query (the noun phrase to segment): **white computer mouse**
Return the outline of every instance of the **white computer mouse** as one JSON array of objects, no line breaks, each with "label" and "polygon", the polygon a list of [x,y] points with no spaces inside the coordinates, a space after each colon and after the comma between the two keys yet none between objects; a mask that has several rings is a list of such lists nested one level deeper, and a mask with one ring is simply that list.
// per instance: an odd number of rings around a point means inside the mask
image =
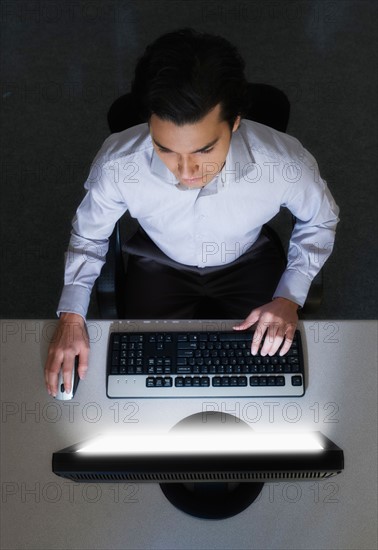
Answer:
[{"label": "white computer mouse", "polygon": [[63,400],[71,400],[74,396],[80,380],[78,373],[79,355],[75,357],[74,365],[72,370],[71,383],[71,388],[69,392],[65,391],[63,379],[63,369],[61,369],[59,374],[58,381],[58,392],[54,399]]}]

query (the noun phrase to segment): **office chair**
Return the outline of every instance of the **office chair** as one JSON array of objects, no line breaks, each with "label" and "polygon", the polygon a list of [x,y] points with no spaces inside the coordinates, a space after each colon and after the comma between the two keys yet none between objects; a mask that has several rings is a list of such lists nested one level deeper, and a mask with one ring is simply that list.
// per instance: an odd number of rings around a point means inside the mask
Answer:
[{"label": "office chair", "polygon": [[[138,232],[138,222],[127,213],[117,222],[109,241],[109,249],[106,258],[106,262],[96,283],[97,299],[100,317],[104,319],[125,319],[124,311],[125,297],[125,281],[128,256],[123,247],[123,243]],[[285,94],[275,87],[264,84],[255,84],[249,83],[248,88],[249,103],[245,118],[267,125],[282,132],[286,132],[290,111],[290,104]],[[107,116],[109,128],[111,133],[119,132],[143,122],[140,118],[132,96],[128,93],[120,97],[111,105]],[[311,313],[319,308],[322,299],[323,287],[322,273],[320,272],[313,282],[305,304],[302,309],[302,313]],[[286,254],[280,238],[275,230],[265,223],[263,230],[276,245],[286,264]],[[295,226],[295,219],[292,215],[292,226]]]}]

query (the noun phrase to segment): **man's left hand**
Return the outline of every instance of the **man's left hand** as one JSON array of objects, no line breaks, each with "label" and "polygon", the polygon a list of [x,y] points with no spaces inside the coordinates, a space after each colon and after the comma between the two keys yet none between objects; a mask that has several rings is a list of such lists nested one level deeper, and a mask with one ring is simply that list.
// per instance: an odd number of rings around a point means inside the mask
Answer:
[{"label": "man's left hand", "polygon": [[280,351],[281,356],[287,353],[291,346],[298,321],[298,314],[297,316],[298,305],[290,300],[284,298],[278,297],[271,302],[253,310],[243,322],[233,328],[237,330],[244,330],[257,323],[253,338],[251,351],[253,355],[257,354],[261,343],[265,335],[264,343],[260,351],[261,355],[274,355],[284,340],[284,343]]}]

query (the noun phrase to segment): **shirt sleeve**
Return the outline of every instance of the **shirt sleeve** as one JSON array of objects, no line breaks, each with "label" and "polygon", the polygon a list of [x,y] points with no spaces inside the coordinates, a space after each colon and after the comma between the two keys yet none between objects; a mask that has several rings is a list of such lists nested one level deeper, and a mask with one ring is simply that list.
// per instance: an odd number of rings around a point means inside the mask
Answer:
[{"label": "shirt sleeve", "polygon": [[302,163],[293,163],[287,166],[286,175],[293,182],[288,189],[283,206],[287,207],[296,217],[296,221],[289,244],[287,267],[282,276],[273,297],[283,297],[293,301],[300,306],[304,305],[311,283],[330,255],[333,249],[337,224],[339,220],[339,210],[328,188],[326,181],[321,178],[317,164],[313,156],[304,149],[304,157]]},{"label": "shirt sleeve", "polygon": [[63,312],[70,312],[79,314],[85,319],[89,304],[92,288],[104,265],[110,236],[118,219],[127,211],[127,205],[119,190],[114,171],[109,163],[101,163],[95,161],[92,165],[88,178],[84,185],[87,191],[73,218],[70,242],[65,257],[64,284],[57,311],[58,316]]}]

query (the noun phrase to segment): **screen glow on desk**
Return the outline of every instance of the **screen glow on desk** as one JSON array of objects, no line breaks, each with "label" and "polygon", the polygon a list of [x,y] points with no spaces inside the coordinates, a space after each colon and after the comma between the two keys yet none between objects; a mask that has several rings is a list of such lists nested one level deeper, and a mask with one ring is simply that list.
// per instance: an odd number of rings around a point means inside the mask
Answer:
[{"label": "screen glow on desk", "polygon": [[245,433],[226,433],[215,432],[204,434],[199,434],[194,432],[161,434],[115,435],[101,436],[85,444],[76,451],[83,454],[102,455],[120,454],[129,455],[194,454],[198,455],[203,454],[265,453],[320,452],[323,448],[316,433]]}]

